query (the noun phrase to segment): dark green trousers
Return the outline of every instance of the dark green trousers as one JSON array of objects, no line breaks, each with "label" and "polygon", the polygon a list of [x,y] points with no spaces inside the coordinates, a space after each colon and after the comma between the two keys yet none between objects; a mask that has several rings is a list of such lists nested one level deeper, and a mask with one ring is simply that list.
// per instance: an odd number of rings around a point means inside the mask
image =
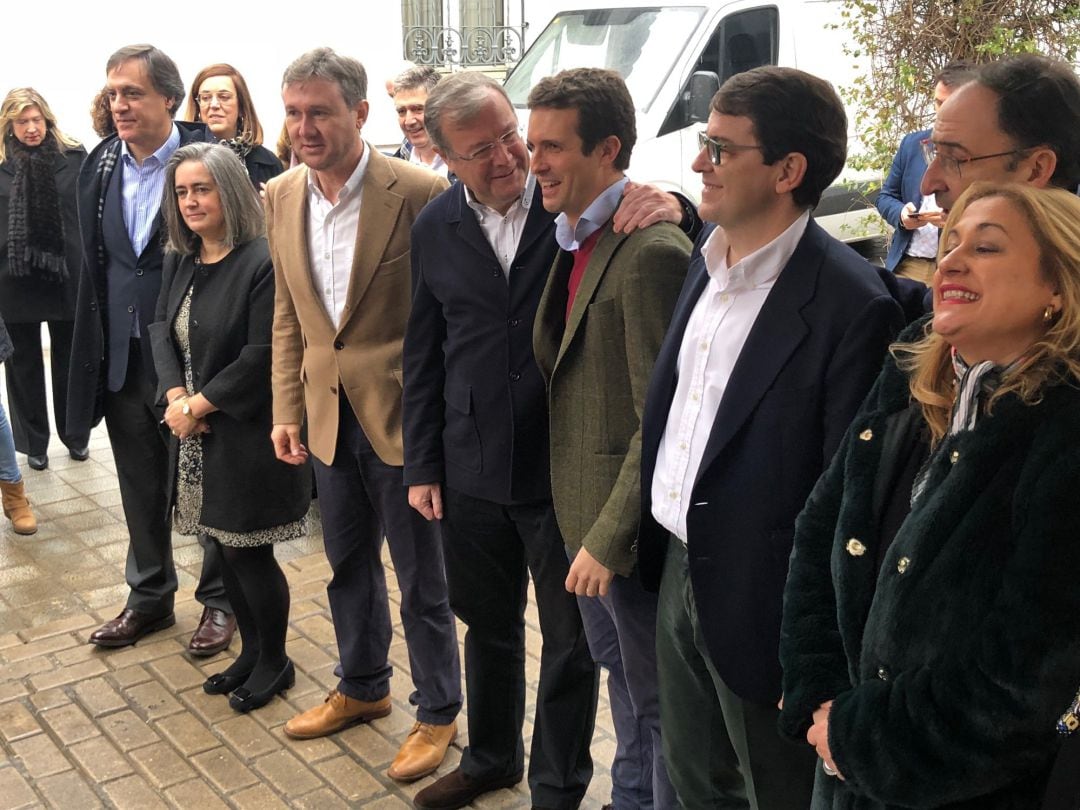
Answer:
[{"label": "dark green trousers", "polygon": [[774,705],[764,705],[743,700],[723,683],[707,652],[692,593],[685,546],[676,538],[672,538],[665,562],[658,605],[657,656],[662,737],[668,771],[682,807],[690,810],[728,808],[742,810],[806,810],[810,806],[817,756],[810,744],[796,745],[781,738],[777,730],[778,708]]}]

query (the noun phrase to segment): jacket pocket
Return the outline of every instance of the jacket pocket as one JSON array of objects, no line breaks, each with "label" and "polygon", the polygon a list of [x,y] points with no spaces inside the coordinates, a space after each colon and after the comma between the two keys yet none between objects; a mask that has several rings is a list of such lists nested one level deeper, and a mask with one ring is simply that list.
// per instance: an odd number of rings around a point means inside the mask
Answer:
[{"label": "jacket pocket", "polygon": [[445,422],[443,434],[445,461],[474,474],[482,473],[482,444],[473,409],[471,386],[453,382],[448,380],[444,387],[445,412]]}]

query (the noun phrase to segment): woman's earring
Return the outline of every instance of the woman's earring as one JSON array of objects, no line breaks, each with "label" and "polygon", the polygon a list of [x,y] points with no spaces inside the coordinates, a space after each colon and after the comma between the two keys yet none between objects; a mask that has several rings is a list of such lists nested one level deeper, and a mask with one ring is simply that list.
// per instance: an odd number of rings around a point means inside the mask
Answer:
[{"label": "woman's earring", "polygon": [[1053,307],[1049,305],[1044,309],[1043,318],[1043,322],[1049,323],[1053,318],[1055,313]]}]

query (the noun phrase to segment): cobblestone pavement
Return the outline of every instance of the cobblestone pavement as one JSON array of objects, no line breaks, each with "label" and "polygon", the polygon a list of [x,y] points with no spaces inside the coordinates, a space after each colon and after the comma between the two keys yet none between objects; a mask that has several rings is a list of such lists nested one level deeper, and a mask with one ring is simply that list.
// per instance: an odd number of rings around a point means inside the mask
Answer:
[{"label": "cobblestone pavement", "polygon": [[[297,682],[285,697],[245,717],[231,711],[224,698],[204,695],[200,684],[210,674],[220,670],[239,647],[210,659],[193,659],[184,652],[201,610],[192,597],[202,552],[194,538],[174,536],[174,554],[180,579],[175,627],[148,637],[132,647],[107,652],[87,643],[89,633],[121,610],[127,594],[122,575],[127,541],[115,471],[103,427],[94,431],[89,462],[73,462],[54,440],[48,470],[22,472],[41,527],[35,536],[17,537],[4,519],[0,543],[0,810],[32,807],[83,808],[273,808],[411,808],[411,797],[435,777],[409,785],[393,783],[384,773],[413,723],[407,653],[399,624],[392,645],[394,711],[387,717],[327,738],[303,742],[285,739],[281,726],[296,712],[318,704],[334,684],[335,642],[325,591],[329,574],[316,518],[308,538],[278,545],[278,557],[290,582],[292,601],[288,652],[297,667]],[[597,771],[582,808],[597,810],[611,793],[607,768],[614,750],[609,710],[602,696],[593,748]],[[483,808],[529,807],[525,782],[514,789],[489,794],[475,804]],[[530,602],[527,669],[531,696],[535,691],[540,643],[535,607]],[[459,737],[439,773],[454,768],[468,739],[462,716]],[[391,573],[391,600],[399,599]]]}]

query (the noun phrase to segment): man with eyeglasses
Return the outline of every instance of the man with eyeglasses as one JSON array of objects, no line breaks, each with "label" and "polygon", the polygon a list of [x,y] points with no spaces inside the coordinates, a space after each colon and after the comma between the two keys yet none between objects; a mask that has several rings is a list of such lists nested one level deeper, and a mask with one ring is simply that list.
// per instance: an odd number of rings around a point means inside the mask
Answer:
[{"label": "man with eyeglasses", "polygon": [[[445,77],[426,98],[425,121],[430,137],[459,181],[424,209],[414,225],[412,246],[413,302],[404,348],[405,479],[411,504],[428,520],[441,520],[451,607],[468,628],[464,646],[470,740],[458,768],[415,795],[414,804],[427,810],[463,807],[481,794],[517,784],[524,776],[523,726],[526,702],[524,613],[530,572],[543,636],[529,767],[529,785],[534,807],[567,810],[578,807],[592,775],[591,746],[598,681],[574,595],[565,589],[569,565],[551,499],[546,392],[532,349],[533,320],[557,248],[553,221],[528,170],[529,158],[514,109],[501,85],[481,73],[467,72]],[[680,202],[652,188],[633,191],[637,219],[683,219]]]},{"label": "man with eyeglasses", "polygon": [[[943,216],[932,194],[924,196],[918,191],[926,168],[923,143],[930,135],[929,129],[907,134],[902,141],[876,199],[876,208],[893,229],[884,267],[898,276],[929,284],[935,268],[940,227],[943,223]],[[956,61],[945,66],[934,78],[933,101],[936,111],[958,87],[970,80],[973,66],[963,61]]]},{"label": "man with eyeglasses", "polygon": [[807,809],[815,775],[815,749],[781,739],[777,726],[782,674],[778,654],[783,593],[796,518],[878,372],[887,347],[904,322],[903,313],[874,268],[811,221],[810,212],[845,165],[848,126],[841,101],[827,81],[790,68],[762,67],[731,77],[713,98],[702,150],[691,165],[704,182],[699,213],[708,224],[697,240],[686,282],[655,364],[644,406],[642,433],[642,510],[637,559],[646,588],[658,589],[657,660],[665,761],[682,808]]},{"label": "man with eyeglasses", "polygon": [[340,658],[337,684],[324,701],[287,721],[283,732],[292,739],[313,739],[390,714],[392,708],[389,651],[393,635],[389,600],[381,553],[386,538],[401,595],[401,615],[414,689],[407,701],[417,707],[416,721],[387,772],[392,779],[410,783],[436,770],[456,735],[456,717],[461,706],[460,669],[454,620],[449,608],[438,527],[426,522],[409,507],[402,477],[401,398],[401,348],[409,306],[410,229],[419,211],[449,183],[430,171],[383,156],[361,138],[368,112],[366,71],[358,61],[321,47],[299,57],[287,68],[281,81],[286,123],[293,149],[304,165],[271,180],[266,191],[266,220],[276,282],[272,370],[274,428],[271,435],[277,457],[287,463],[301,464],[309,454],[300,437],[305,415],[318,490],[325,550],[333,573],[327,592]]},{"label": "man with eyeglasses", "polygon": [[980,180],[1029,183],[1039,187],[1055,186],[1075,191],[1080,183],[1080,84],[1071,66],[1033,53],[1008,58],[981,66],[972,81],[956,91],[940,109],[930,138],[925,143],[925,155],[928,166],[921,185],[922,194],[934,194],[941,208],[948,211],[970,184]]}]

